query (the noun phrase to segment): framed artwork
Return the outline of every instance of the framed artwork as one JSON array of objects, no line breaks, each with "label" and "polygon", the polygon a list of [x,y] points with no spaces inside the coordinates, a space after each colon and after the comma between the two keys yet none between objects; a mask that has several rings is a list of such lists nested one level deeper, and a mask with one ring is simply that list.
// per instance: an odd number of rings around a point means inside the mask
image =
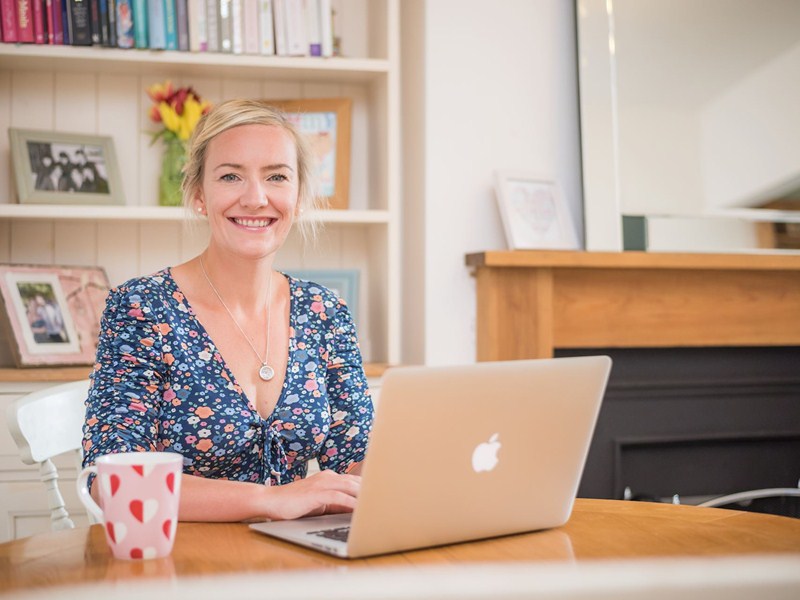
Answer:
[{"label": "framed artwork", "polygon": [[329,99],[268,100],[268,104],[284,111],[292,123],[308,138],[317,161],[317,172],[321,196],[327,199],[329,207],[333,209],[347,209],[349,204],[350,149],[352,101],[348,98],[333,98]]},{"label": "framed artwork", "polygon": [[0,264],[0,305],[6,337],[19,367],[94,364],[101,317],[109,289],[106,272],[100,267],[71,267]]},{"label": "framed artwork", "polygon": [[11,152],[19,203],[54,204],[125,204],[124,196],[112,137],[10,128],[9,132]]},{"label": "framed artwork", "polygon": [[498,204],[509,248],[513,250],[522,249],[579,249],[576,230],[567,206],[556,183],[524,173],[504,171],[498,171],[495,175],[495,185]]},{"label": "framed artwork", "polygon": [[320,269],[318,270],[290,270],[286,272],[294,278],[313,282],[326,287],[345,300],[354,322],[358,325],[359,270],[355,269]]}]

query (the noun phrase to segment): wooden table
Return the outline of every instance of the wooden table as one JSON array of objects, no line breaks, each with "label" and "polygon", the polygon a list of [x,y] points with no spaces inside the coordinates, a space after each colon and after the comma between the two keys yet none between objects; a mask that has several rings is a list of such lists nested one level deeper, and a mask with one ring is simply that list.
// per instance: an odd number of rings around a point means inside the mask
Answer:
[{"label": "wooden table", "polygon": [[101,526],[38,535],[0,545],[0,593],[32,587],[156,578],[189,579],[193,576],[248,572],[259,573],[307,570],[339,571],[396,567],[498,563],[531,564],[547,561],[586,563],[594,559],[622,559],[668,557],[709,557],[773,553],[790,554],[800,568],[800,520],[738,511],[624,501],[577,499],[571,520],[564,527],[546,531],[358,560],[337,559],[254,533],[244,524],[180,523],[172,556],[150,561],[119,561],[111,558]]},{"label": "wooden table", "polygon": [[800,255],[690,254],[629,252],[616,253],[557,251],[496,251],[467,255],[466,264],[475,268],[477,281],[477,360],[503,360],[552,357],[554,348],[680,347],[715,346],[800,346]]}]

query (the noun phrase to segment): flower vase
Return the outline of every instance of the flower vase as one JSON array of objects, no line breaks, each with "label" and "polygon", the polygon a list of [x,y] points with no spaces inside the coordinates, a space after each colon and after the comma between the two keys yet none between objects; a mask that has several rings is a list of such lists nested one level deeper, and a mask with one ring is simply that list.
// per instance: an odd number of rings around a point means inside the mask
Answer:
[{"label": "flower vase", "polygon": [[165,139],[165,151],[163,157],[162,168],[159,183],[159,204],[163,206],[180,206],[182,203],[181,184],[183,175],[182,170],[186,160],[186,150],[184,144],[177,138]]}]

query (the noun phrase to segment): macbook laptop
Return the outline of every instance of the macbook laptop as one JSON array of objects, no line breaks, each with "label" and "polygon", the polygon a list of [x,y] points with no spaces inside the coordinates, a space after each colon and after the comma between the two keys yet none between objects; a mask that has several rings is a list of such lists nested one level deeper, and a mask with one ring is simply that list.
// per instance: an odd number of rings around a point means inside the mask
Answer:
[{"label": "macbook laptop", "polygon": [[384,374],[369,446],[362,472],[362,485],[354,513],[251,524],[253,530],[341,557],[355,558],[557,527],[569,519],[612,363],[607,356],[584,357],[478,363],[467,366],[391,368]]}]

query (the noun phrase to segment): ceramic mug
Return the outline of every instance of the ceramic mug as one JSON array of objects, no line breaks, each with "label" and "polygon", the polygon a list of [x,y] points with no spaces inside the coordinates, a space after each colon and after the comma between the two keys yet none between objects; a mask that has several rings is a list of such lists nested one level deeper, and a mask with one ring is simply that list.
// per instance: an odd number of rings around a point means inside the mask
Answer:
[{"label": "ceramic mug", "polygon": [[[181,476],[183,463],[182,455],[169,452],[130,452],[106,455],[97,459],[96,464],[82,470],[76,481],[79,498],[86,508],[104,527],[107,541],[115,559],[148,559],[168,556],[172,550],[177,526]],[[91,474],[97,475],[93,485],[99,486],[100,507],[91,496],[88,487],[88,479]]]}]

